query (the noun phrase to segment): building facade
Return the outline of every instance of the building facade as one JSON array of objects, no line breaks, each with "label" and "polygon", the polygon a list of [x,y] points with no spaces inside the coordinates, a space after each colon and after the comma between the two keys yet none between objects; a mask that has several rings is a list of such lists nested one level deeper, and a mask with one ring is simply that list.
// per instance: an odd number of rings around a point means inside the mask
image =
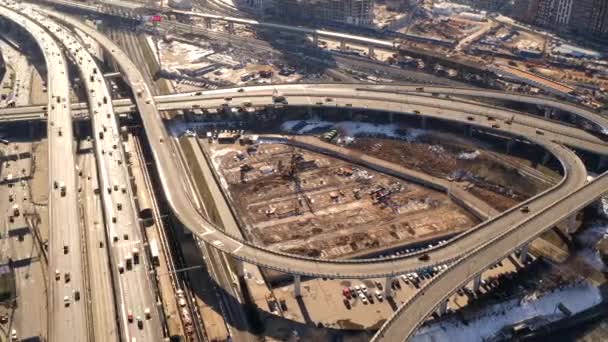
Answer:
[{"label": "building facade", "polygon": [[571,30],[581,34],[587,35],[593,38],[608,39],[608,0],[519,0],[515,2],[514,11],[514,17],[522,22],[548,28],[559,30]]},{"label": "building facade", "polygon": [[330,22],[334,22],[360,26],[369,26],[373,25],[374,13],[374,0],[239,0],[238,3],[244,4],[262,13],[282,18],[291,18],[301,21]]}]

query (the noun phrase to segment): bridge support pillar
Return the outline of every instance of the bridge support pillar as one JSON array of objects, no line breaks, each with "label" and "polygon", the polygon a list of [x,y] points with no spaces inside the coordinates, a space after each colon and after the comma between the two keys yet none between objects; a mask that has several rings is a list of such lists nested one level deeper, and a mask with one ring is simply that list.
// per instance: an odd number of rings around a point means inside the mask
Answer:
[{"label": "bridge support pillar", "polygon": [[527,262],[528,258],[529,247],[529,243],[526,243],[526,244],[522,246],[520,250],[520,254],[519,258],[521,263],[524,264]]},{"label": "bridge support pillar", "polygon": [[473,291],[476,292],[480,290],[481,282],[481,274],[480,274],[476,276],[475,277],[473,281]]},{"label": "bridge support pillar", "polygon": [[312,107],[307,107],[307,119],[312,120],[314,117],[314,112]]},{"label": "bridge support pillar", "polygon": [[228,25],[228,31],[230,34],[234,34],[235,33],[234,24],[233,22],[229,22]]},{"label": "bridge support pillar", "polygon": [[212,27],[212,19],[210,18],[204,18],[204,25],[206,29],[211,29]]},{"label": "bridge support pillar", "polygon": [[369,46],[368,49],[368,55],[371,59],[372,58],[375,56],[375,51],[373,46]]},{"label": "bridge support pillar", "polygon": [[548,163],[551,157],[551,154],[549,152],[545,152],[545,154],[543,156],[542,161],[542,165],[544,165]]},{"label": "bridge support pillar", "polygon": [[395,113],[391,112],[389,114],[389,123],[392,123],[390,124],[394,123],[394,114]]},{"label": "bridge support pillar", "polygon": [[427,117],[423,116],[421,118],[421,128],[423,129],[427,129]]},{"label": "bridge support pillar", "polygon": [[446,314],[447,313],[449,300],[445,300],[445,301],[441,303],[438,309],[437,314],[440,316],[442,316]]},{"label": "bridge support pillar", "polygon": [[553,116],[553,112],[552,108],[548,107],[545,107],[544,112],[544,117],[547,118],[551,118]]},{"label": "bridge support pillar", "polygon": [[294,296],[297,297],[301,297],[301,276],[299,275],[294,275]]},{"label": "bridge support pillar", "polygon": [[471,137],[472,137],[473,131],[473,126],[471,125],[466,125],[466,136]]},{"label": "bridge support pillar", "polygon": [[567,228],[566,228],[568,233],[574,233],[576,229],[576,214],[573,214],[567,218]]},{"label": "bridge support pillar", "polygon": [[244,266],[244,262],[235,258],[233,258],[235,267],[235,271],[238,277],[243,277],[245,274]]},{"label": "bridge support pillar", "polygon": [[318,34],[313,34],[313,45],[316,47],[318,47],[318,42],[319,38]]},{"label": "bridge support pillar", "polygon": [[600,171],[606,167],[608,160],[606,157],[606,156],[603,155],[599,157],[597,165],[597,170]]},{"label": "bridge support pillar", "polygon": [[346,51],[346,41],[340,41],[340,50],[342,51]]},{"label": "bridge support pillar", "polygon": [[511,154],[511,151],[515,143],[515,141],[513,140],[509,140],[508,139],[506,148],[507,154]]},{"label": "bridge support pillar", "polygon": [[389,276],[385,278],[384,289],[384,297],[388,298],[393,296],[392,289],[392,282],[393,278]]}]

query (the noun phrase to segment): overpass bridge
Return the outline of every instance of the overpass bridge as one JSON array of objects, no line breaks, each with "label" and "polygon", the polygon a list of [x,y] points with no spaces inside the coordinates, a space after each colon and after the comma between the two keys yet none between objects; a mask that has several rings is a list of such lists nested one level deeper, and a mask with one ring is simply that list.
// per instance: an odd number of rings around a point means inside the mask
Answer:
[{"label": "overpass bridge", "polygon": [[[513,121],[508,128],[493,128],[491,123],[477,119],[470,121],[466,115],[454,114],[446,110],[436,112],[437,117],[453,122],[502,131],[543,147],[559,160],[563,168],[564,178],[554,187],[456,237],[447,244],[424,251],[395,258],[348,260],[326,260],[297,256],[271,251],[229,235],[216,227],[197,211],[187,194],[183,178],[175,176],[175,154],[170,135],[162,123],[155,101],[136,65],[110,40],[95,30],[74,19],[52,11],[45,11],[52,17],[70,26],[78,28],[95,39],[113,56],[135,94],[135,102],[139,110],[167,200],[178,219],[200,239],[219,249],[247,262],[294,275],[321,276],[333,278],[368,278],[385,277],[389,279],[401,274],[442,264],[456,262],[473,270],[473,265],[482,271],[506,253],[526,246],[529,241],[559,222],[570,219],[580,209],[580,205],[569,206],[573,203],[586,203],[602,195],[606,189],[603,176],[583,187],[587,173],[580,159],[570,150],[554,143],[545,135],[538,135],[534,129]],[[319,91],[336,97],[336,106],[392,112],[411,116],[411,109],[394,99],[405,97],[391,89],[381,93],[356,89],[347,97],[336,88],[327,87]],[[404,338],[399,332],[410,334],[428,315],[428,310],[441,306],[443,298],[438,295],[425,296],[428,292],[419,292],[418,298],[427,305],[425,311],[409,313],[416,305],[401,309],[391,321],[398,322],[405,317],[413,317],[402,325],[388,323],[377,336],[377,340],[392,341]],[[289,104],[315,106],[318,95],[310,95],[310,89],[299,85],[293,85],[296,89],[289,93]],[[273,106],[274,89],[270,87],[255,96],[254,105]],[[452,283],[450,278],[438,276],[431,284],[441,284],[431,294],[447,295],[450,291],[442,292]],[[238,88],[212,91],[210,95],[240,97]],[[220,107],[226,99],[211,98],[208,105]],[[468,279],[478,277],[479,272],[466,273]],[[483,251],[483,254],[473,254],[469,251]],[[586,196],[586,200],[581,201],[581,196]],[[529,211],[521,209],[528,206]]]},{"label": "overpass bridge", "polygon": [[[498,120],[508,124],[503,124],[502,130],[509,130],[514,123],[534,128],[537,135],[541,134],[552,140],[599,155],[608,155],[608,145],[604,142],[605,136],[601,131],[601,127],[608,127],[608,120],[599,114],[582,107],[546,98],[503,92],[470,88],[424,87],[417,85],[398,85],[341,84],[324,83],[320,84],[289,84],[245,87],[235,93],[235,89],[228,89],[155,96],[158,110],[183,110],[199,108],[212,110],[224,106],[242,108],[244,102],[250,102],[254,107],[264,108],[274,105],[257,99],[264,98],[271,91],[278,91],[289,100],[288,106],[313,107],[341,107],[353,110],[355,102],[359,102],[359,109],[366,109],[366,105],[362,100],[390,101],[394,106],[401,106],[401,112],[417,116],[422,122],[423,128],[428,118],[442,118],[448,110],[453,115],[466,116],[470,122],[470,114],[477,114],[477,120],[485,121],[496,125],[492,120]],[[453,98],[452,95],[506,100],[543,106],[547,109],[544,117],[532,115],[495,106]],[[0,121],[25,120],[38,120],[44,118],[46,106],[40,105],[0,109]],[[550,119],[552,111],[561,110],[593,124],[597,128],[585,130]],[[137,111],[136,106],[128,99],[113,100],[116,113],[126,114]],[[85,118],[87,113],[87,105],[82,103],[72,105],[73,112],[79,120]],[[325,103],[328,97],[336,100],[331,103]],[[308,97],[303,95],[302,89],[306,89]],[[437,96],[441,93],[450,97]],[[471,122],[466,125],[472,127]]]}]

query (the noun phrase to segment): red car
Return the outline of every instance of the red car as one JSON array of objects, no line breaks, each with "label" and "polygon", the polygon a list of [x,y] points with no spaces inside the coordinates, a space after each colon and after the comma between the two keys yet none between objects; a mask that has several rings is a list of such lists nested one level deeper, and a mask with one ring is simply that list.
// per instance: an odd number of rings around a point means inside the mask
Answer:
[{"label": "red car", "polygon": [[347,299],[351,299],[351,295],[350,290],[349,288],[344,288],[343,290],[343,294]]}]

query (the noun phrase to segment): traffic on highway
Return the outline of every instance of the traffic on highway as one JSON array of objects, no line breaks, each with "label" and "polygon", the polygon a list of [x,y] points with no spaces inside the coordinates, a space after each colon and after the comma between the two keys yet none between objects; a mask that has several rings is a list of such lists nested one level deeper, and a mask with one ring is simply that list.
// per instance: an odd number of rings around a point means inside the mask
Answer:
[{"label": "traffic on highway", "polygon": [[[532,242],[561,225],[571,233],[577,215],[604,195],[608,188],[608,174],[603,168],[608,151],[608,121],[595,110],[559,98],[471,87],[391,83],[311,82],[264,84],[241,84],[209,90],[169,90],[158,96],[158,78],[91,22],[51,7],[0,1],[0,17],[26,32],[42,53],[48,102],[0,109],[1,125],[45,125],[48,148],[48,271],[44,287],[48,288],[48,341],[143,341],[180,340],[175,331],[189,331],[187,341],[211,340],[205,320],[199,284],[188,282],[194,268],[208,273],[220,300],[214,310],[220,312],[230,341],[253,341],[259,336],[259,301],[270,307],[272,314],[286,319],[287,305],[271,292],[260,294],[246,282],[259,272],[258,286],[277,276],[279,285],[293,282],[294,294],[302,307],[302,281],[310,279],[339,280],[347,310],[351,310],[350,297],[372,302],[361,286],[351,294],[350,280],[371,281],[378,302],[390,301],[394,280],[406,275],[432,273],[427,282],[417,285],[414,294],[398,304],[392,299],[391,315],[376,327],[372,341],[408,341],[434,314],[445,315],[449,301],[472,282],[477,288],[483,273],[518,254],[522,269]],[[295,149],[329,155],[355,167],[341,167],[336,173],[341,177],[363,174],[359,167],[436,191],[476,220],[472,227],[435,243],[403,252],[327,259],[320,253],[293,253],[271,248],[245,228],[248,219],[240,217],[230,190],[247,186],[249,172],[256,170],[264,177],[274,174],[293,183],[294,195],[284,196],[295,208],[308,207],[311,213],[292,212],[273,202],[256,213],[283,223],[301,216],[300,227],[317,217],[334,213],[313,211],[312,195],[306,195],[299,171],[315,163],[304,163]],[[427,173],[335,143],[337,135],[348,135],[336,128],[319,137],[272,133],[247,136],[235,129],[225,129],[222,120],[238,112],[284,122],[302,114],[305,127],[327,112],[359,127],[363,120],[379,122],[386,119],[390,125],[414,124],[428,131],[436,123],[465,138],[489,136],[493,144],[505,145],[508,155],[514,143],[536,158],[525,166],[555,174],[556,180],[529,197],[513,202],[507,210],[497,210],[488,199],[471,190],[471,184]],[[174,14],[273,29],[284,30],[392,49],[396,49],[392,41],[350,34],[191,11],[171,10]],[[280,144],[293,149],[288,167],[281,162],[262,166],[251,162],[263,144]],[[215,151],[209,145],[245,146],[246,154],[236,151],[231,165],[239,170],[240,185],[229,187],[218,158],[239,148]],[[176,259],[181,265],[185,253],[177,246],[187,238],[200,248],[200,265],[181,270],[175,268]],[[400,213],[390,196],[393,188],[370,191],[374,207]],[[93,9],[116,8],[127,11],[142,7],[130,1],[111,1]],[[109,70],[118,73],[125,97],[117,97],[110,80],[103,74]],[[191,127],[177,112],[201,112],[203,121]],[[338,187],[327,194],[335,204],[341,204],[347,197]],[[149,199],[136,179],[145,178],[147,190],[159,192]],[[192,316],[204,321],[193,334]],[[477,149],[460,155],[462,160],[476,157]],[[172,277],[155,272],[162,262]],[[171,130],[180,125],[189,128],[183,136]],[[339,224],[343,230],[357,226],[346,219]],[[88,158],[78,154],[83,145],[92,151]],[[134,173],[133,163],[151,172]],[[91,6],[56,0],[69,7]],[[103,51],[104,61],[95,57],[95,48]],[[353,198],[362,199],[358,189],[352,189]],[[142,130],[136,142],[130,132]],[[151,222],[163,232],[148,228]],[[490,34],[486,26],[479,36]],[[315,323],[307,316],[306,324]]]}]

